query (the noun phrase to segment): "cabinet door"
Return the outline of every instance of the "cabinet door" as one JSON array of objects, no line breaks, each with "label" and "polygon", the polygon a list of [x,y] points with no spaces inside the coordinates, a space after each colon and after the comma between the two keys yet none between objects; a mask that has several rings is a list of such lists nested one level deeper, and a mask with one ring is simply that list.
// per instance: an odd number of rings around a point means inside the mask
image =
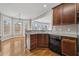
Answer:
[{"label": "cabinet door", "polygon": [[45,46],[45,36],[44,38],[45,34],[41,34],[41,40],[40,44],[41,48],[44,48]]},{"label": "cabinet door", "polygon": [[44,34],[44,47],[47,48],[48,46],[48,34]]},{"label": "cabinet door", "polygon": [[39,48],[43,47],[43,36],[42,35],[44,34],[37,34],[37,47]]},{"label": "cabinet door", "polygon": [[60,5],[56,7],[53,9],[53,25],[61,25],[62,13],[62,9],[63,5]]},{"label": "cabinet door", "polygon": [[76,4],[74,3],[66,3],[64,4],[63,5],[63,17],[62,15],[63,19],[62,17],[62,23],[63,25],[74,24],[76,23],[75,18],[75,16],[76,12],[75,14],[76,8]]},{"label": "cabinet door", "polygon": [[40,48],[47,48],[48,46],[48,35],[46,34],[37,34],[37,47]]},{"label": "cabinet door", "polygon": [[37,34],[37,47],[40,48],[41,40],[42,36],[41,38],[41,34]]},{"label": "cabinet door", "polygon": [[30,36],[31,41],[30,45],[31,43],[31,50],[36,48],[37,46],[37,35],[35,34],[34,36],[34,34]]},{"label": "cabinet door", "polygon": [[77,11],[79,11],[79,3],[76,3]]},{"label": "cabinet door", "polygon": [[72,56],[76,56],[76,51],[77,53],[76,49],[77,51],[76,46],[76,39],[74,38],[70,38],[66,37],[68,38],[63,38],[61,44],[62,50],[62,54]]}]

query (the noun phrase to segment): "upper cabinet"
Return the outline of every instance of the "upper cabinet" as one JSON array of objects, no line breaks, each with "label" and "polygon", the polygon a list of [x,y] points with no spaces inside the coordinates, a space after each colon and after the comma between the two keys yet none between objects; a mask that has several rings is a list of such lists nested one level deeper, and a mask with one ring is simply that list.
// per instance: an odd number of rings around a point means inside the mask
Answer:
[{"label": "upper cabinet", "polygon": [[61,25],[62,13],[62,5],[60,5],[56,7],[53,9],[53,25]]},{"label": "upper cabinet", "polygon": [[77,10],[77,24],[79,24],[79,3],[76,4]]},{"label": "upper cabinet", "polygon": [[79,3],[76,4],[77,8],[77,11],[79,11]]},{"label": "upper cabinet", "polygon": [[63,5],[63,10],[62,14],[63,12],[62,19],[62,25],[76,24],[74,23],[76,23],[75,20],[75,16],[76,12],[75,14],[76,8],[76,4],[72,3],[66,3],[64,4]]},{"label": "upper cabinet", "polygon": [[64,3],[54,8],[53,9],[53,25],[64,25],[75,24],[76,23],[75,18],[76,20],[76,15],[75,17],[76,11],[75,13],[76,9],[76,4],[74,3]]}]

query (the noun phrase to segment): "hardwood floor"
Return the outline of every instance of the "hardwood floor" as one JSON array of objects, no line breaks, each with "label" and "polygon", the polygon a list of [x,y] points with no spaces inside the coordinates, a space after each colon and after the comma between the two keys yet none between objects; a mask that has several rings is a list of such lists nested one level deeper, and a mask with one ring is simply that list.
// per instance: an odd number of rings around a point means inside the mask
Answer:
[{"label": "hardwood floor", "polygon": [[19,36],[17,37],[12,38],[2,41],[1,42],[1,47],[0,56],[23,56],[25,52],[24,47],[24,37],[23,36]]},{"label": "hardwood floor", "polygon": [[51,51],[52,50],[46,49],[48,48],[44,48],[42,49],[35,49],[31,51],[26,50],[25,55],[28,56],[58,56],[60,55],[56,53]]}]

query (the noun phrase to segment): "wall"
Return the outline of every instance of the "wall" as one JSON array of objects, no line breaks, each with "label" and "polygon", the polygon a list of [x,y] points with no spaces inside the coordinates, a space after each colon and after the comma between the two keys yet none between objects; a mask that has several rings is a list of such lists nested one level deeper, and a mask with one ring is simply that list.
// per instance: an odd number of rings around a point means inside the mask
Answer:
[{"label": "wall", "polygon": [[50,10],[46,15],[41,18],[34,20],[35,21],[47,23],[49,23],[49,30],[53,29],[52,28],[52,10]]}]

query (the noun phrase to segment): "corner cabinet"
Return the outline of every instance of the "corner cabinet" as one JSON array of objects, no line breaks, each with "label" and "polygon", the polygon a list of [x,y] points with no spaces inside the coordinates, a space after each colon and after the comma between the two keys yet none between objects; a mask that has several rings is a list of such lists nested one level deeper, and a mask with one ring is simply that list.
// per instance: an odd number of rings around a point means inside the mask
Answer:
[{"label": "corner cabinet", "polygon": [[64,25],[75,24],[76,22],[76,4],[74,3],[64,3],[59,5],[54,8],[53,9],[53,25]]},{"label": "corner cabinet", "polygon": [[38,48],[48,48],[48,34],[31,34],[30,37],[30,41],[31,39],[30,44],[30,49],[31,47],[30,51],[31,50]]},{"label": "corner cabinet", "polygon": [[48,48],[48,34],[37,34],[37,47],[40,48]]},{"label": "corner cabinet", "polygon": [[32,51],[34,49],[37,48],[37,35],[36,34],[32,34],[31,36],[30,34],[30,47]]}]

